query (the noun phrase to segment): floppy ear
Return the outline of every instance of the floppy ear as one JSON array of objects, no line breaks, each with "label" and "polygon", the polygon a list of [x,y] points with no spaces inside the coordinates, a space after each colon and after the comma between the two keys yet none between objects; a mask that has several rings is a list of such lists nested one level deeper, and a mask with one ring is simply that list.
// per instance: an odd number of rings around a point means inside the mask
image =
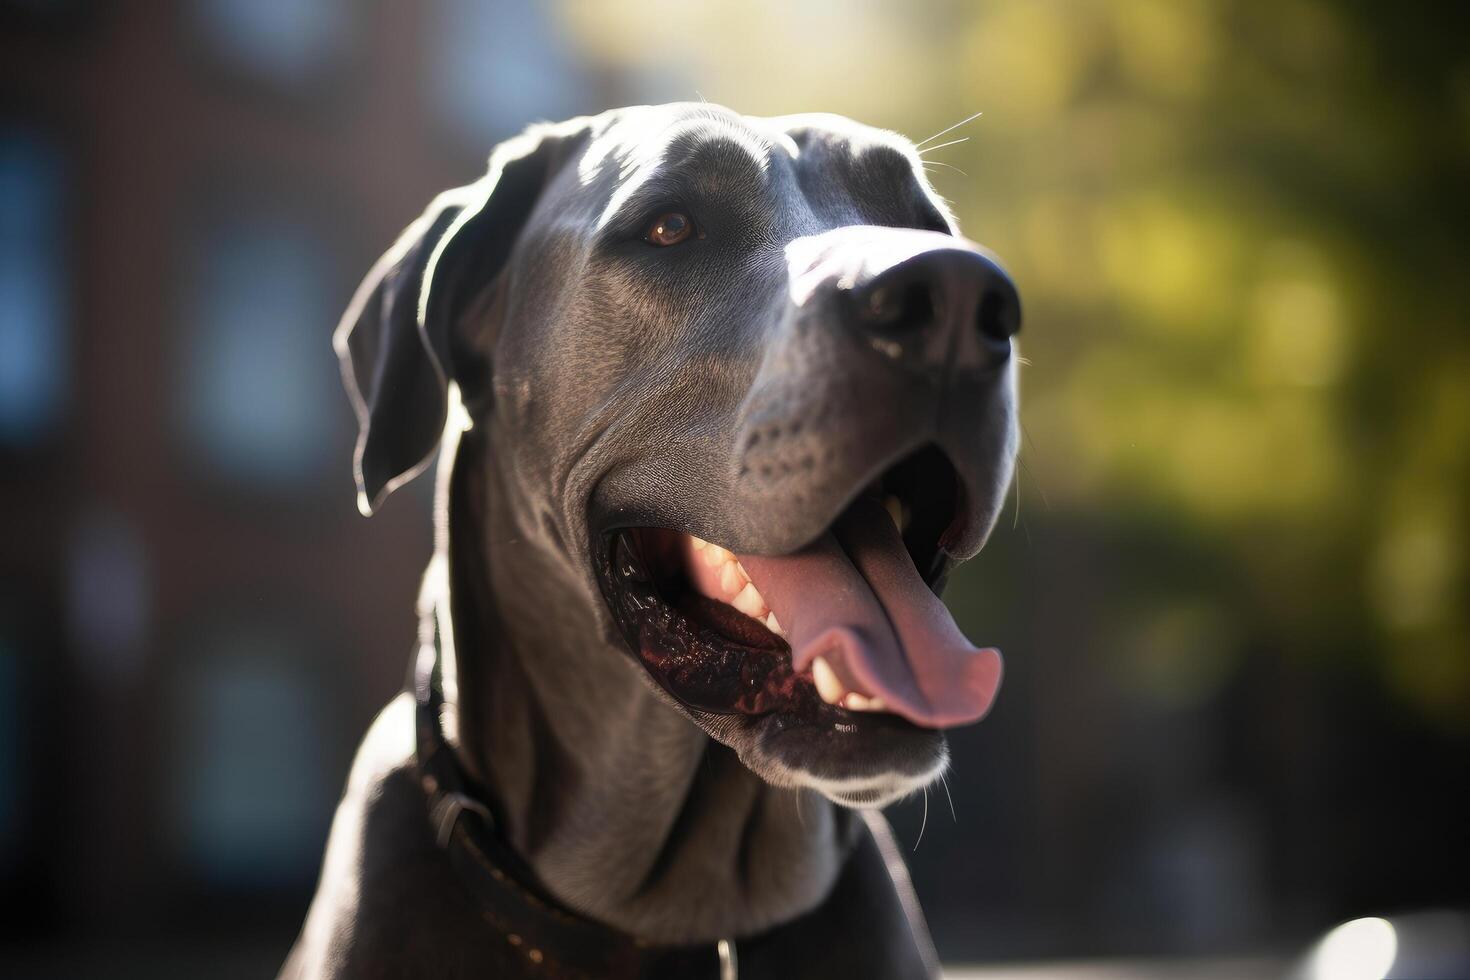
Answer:
[{"label": "floppy ear", "polygon": [[569,129],[539,125],[495,148],[486,175],[475,183],[441,193],[376,264],[358,288],[334,335],[333,343],[359,425],[354,464],[359,509],[367,516],[393,491],[426,469],[438,444],[446,421],[448,383],[456,377],[450,354],[452,325],[464,305],[497,277],[542,190],[561,163]]}]

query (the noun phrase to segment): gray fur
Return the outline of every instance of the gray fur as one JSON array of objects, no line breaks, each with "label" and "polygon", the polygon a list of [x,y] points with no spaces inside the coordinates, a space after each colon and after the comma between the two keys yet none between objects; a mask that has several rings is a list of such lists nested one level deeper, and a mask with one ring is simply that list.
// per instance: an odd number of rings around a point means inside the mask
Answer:
[{"label": "gray fur", "polygon": [[[915,729],[858,758],[775,737],[762,719],[692,712],[675,703],[630,656],[608,613],[593,569],[596,536],[618,526],[665,525],[747,552],[786,553],[821,533],[864,482],[920,444],[938,443],[963,479],[972,520],[949,554],[960,561],[980,549],[1009,480],[1015,447],[1014,366],[990,370],[958,330],[938,354],[884,360],[843,330],[841,275],[868,277],[927,248],[969,249],[931,188],[906,140],[832,116],[753,120],[707,104],[630,108],[534,129],[497,149],[485,180],[442,196],[368,277],[343,322],[337,344],[362,429],[356,466],[364,511],[420,470],[446,431],[437,512],[438,556],[426,579],[423,615],[438,616],[450,655],[448,731],[467,770],[494,792],[508,839],[557,898],[584,914],[658,942],[703,942],[752,935],[822,908],[803,930],[809,949],[771,947],[762,976],[839,975],[841,943],[875,976],[920,976],[934,967],[906,880],[893,885],[862,818],[818,795],[823,781],[891,772],[897,786],[932,777],[946,760],[943,734]],[[411,712],[401,699],[383,712],[363,745],[333,828],[319,890],[283,977],[517,975],[524,966],[477,916],[428,838],[422,796],[411,776]],[[696,251],[656,250],[636,240],[650,212],[685,207],[704,234]],[[459,401],[470,424],[463,433],[445,408]]]}]

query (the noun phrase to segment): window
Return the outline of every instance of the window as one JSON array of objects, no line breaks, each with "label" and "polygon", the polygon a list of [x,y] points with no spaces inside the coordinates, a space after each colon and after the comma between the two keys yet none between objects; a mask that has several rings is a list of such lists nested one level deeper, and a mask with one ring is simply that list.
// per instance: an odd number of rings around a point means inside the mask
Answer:
[{"label": "window", "polygon": [[268,888],[301,884],[315,874],[341,777],[327,769],[323,726],[331,723],[329,692],[321,688],[309,665],[309,643],[289,630],[252,621],[209,629],[187,649],[172,743],[177,749],[180,799],[173,802],[183,824],[177,837],[188,865],[203,879],[231,888]]},{"label": "window", "polygon": [[440,0],[429,34],[432,50],[426,60],[433,73],[430,88],[440,113],[455,134],[480,151],[538,119],[561,119],[587,109],[587,87],[562,43],[548,6],[514,0]]},{"label": "window", "polygon": [[259,214],[227,218],[207,228],[192,255],[193,268],[188,271],[180,383],[184,437],[191,453],[208,471],[234,485],[248,485],[267,490],[290,490],[333,474],[350,439],[346,425],[347,407],[330,338],[345,299],[340,290],[336,264],[323,238],[303,220],[282,215]]},{"label": "window", "polygon": [[349,52],[354,28],[352,0],[194,0],[195,27],[205,47],[228,68],[287,88],[313,84],[339,67]]},{"label": "window", "polygon": [[68,290],[65,249],[64,166],[59,151],[48,142],[24,130],[0,125],[0,446],[30,450],[53,433],[63,413],[66,389]]}]

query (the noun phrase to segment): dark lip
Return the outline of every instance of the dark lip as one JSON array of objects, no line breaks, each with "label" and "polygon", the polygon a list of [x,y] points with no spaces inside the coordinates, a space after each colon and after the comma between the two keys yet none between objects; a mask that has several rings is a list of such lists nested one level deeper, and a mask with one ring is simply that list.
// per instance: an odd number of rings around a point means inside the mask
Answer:
[{"label": "dark lip", "polygon": [[617,528],[594,535],[594,552],[601,592],[628,652],[674,698],[691,711],[704,715],[762,716],[781,711],[809,716],[851,714],[820,700],[810,680],[792,670],[789,647],[776,636],[772,645],[760,646],[740,643],[692,621],[661,596],[634,542],[632,528]]},{"label": "dark lip", "polygon": [[[739,644],[697,626],[657,595],[650,579],[622,589],[620,583],[638,575],[640,570],[616,567],[629,556],[620,547],[631,529],[623,526],[594,533],[593,550],[600,590],[628,655],[675,701],[709,728],[730,724],[758,726],[767,748],[810,737],[883,755],[885,747],[902,748],[915,739],[930,739],[937,735],[893,714],[850,711],[823,701],[817,694],[810,676],[793,671],[789,646],[778,639],[779,647],[762,648]],[[701,693],[677,682],[644,645],[646,638],[656,643],[684,641],[685,649],[673,651],[688,657],[694,672],[707,671],[714,675]],[[651,617],[655,619],[650,636],[642,635]],[[834,770],[834,775],[847,775],[851,772]]]},{"label": "dark lip", "polygon": [[[772,738],[791,728],[809,728],[859,736],[880,731],[921,730],[904,719],[882,713],[853,712],[821,700],[809,674],[799,674],[792,668],[790,646],[774,635],[759,644],[740,642],[690,619],[661,594],[635,541],[641,528],[662,528],[686,535],[699,532],[656,522],[643,507],[602,510],[603,520],[589,519],[594,576],[624,649],[666,693],[692,714],[718,725],[720,718],[770,721]],[[911,463],[917,467],[904,491],[934,517],[914,524],[916,540],[908,544],[922,578],[938,594],[957,560],[948,549],[975,518],[965,482],[947,454],[931,443],[887,465],[874,480],[892,478],[902,486],[901,466]],[[925,481],[947,471],[954,484],[937,497],[949,512],[931,506]],[[831,515],[832,521],[872,486],[858,486]],[[806,538],[809,543],[828,531],[831,522]],[[935,466],[936,457],[944,463],[940,471],[922,468]]]},{"label": "dark lip", "polygon": [[[828,779],[917,774],[932,766],[946,744],[943,731],[921,728],[899,716],[885,713],[852,712],[821,700],[809,676],[797,675],[791,668],[789,647],[781,641],[779,649],[758,649],[717,640],[717,650],[738,678],[749,657],[775,658],[764,675],[757,669],[755,688],[787,685],[788,696],[745,705],[762,710],[744,711],[724,705],[701,706],[693,703],[641,654],[641,618],[630,615],[624,604],[632,600],[661,603],[659,614],[676,618],[683,615],[653,594],[619,590],[617,572],[620,539],[633,531],[625,525],[594,532],[592,546],[597,581],[611,618],[621,636],[623,651],[701,728],[722,741],[732,736],[748,741],[753,755],[746,761],[759,771],[766,763],[778,766],[767,775],[778,778],[783,772],[800,771]],[[693,653],[697,660],[708,655],[710,648],[701,643]],[[685,619],[678,628],[689,630],[693,624]],[[855,797],[850,804],[861,805],[868,801]]]},{"label": "dark lip", "polygon": [[[809,675],[798,675],[791,668],[789,647],[778,639],[779,647],[759,648],[732,643],[721,637],[699,641],[691,653],[698,666],[707,666],[709,657],[724,661],[736,683],[755,675],[747,693],[753,698],[743,706],[698,704],[645,655],[642,638],[637,631],[646,620],[627,615],[621,604],[634,600],[660,604],[654,613],[677,621],[676,630],[695,631],[693,624],[651,590],[620,592],[617,585],[620,539],[630,532],[625,528],[600,533],[594,546],[599,568],[598,580],[610,613],[624,639],[623,650],[699,725],[712,735],[740,733],[754,740],[755,760],[762,759],[821,778],[843,779],[916,774],[931,767],[946,742],[942,730],[922,728],[895,714],[849,711],[821,700]],[[860,793],[847,802],[862,806],[870,801]],[[779,691],[761,702],[760,692]]]}]

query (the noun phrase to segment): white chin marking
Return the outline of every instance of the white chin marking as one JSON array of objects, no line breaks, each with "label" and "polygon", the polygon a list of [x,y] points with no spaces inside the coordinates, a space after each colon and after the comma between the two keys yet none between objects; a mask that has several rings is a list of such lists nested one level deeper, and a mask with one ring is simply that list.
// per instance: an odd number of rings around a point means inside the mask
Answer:
[{"label": "white chin marking", "polygon": [[813,789],[837,805],[858,809],[880,809],[920,791],[933,782],[949,767],[949,757],[947,747],[928,769],[914,774],[890,772],[861,777],[833,778],[821,777],[803,770],[784,767],[779,783],[795,788]]}]

